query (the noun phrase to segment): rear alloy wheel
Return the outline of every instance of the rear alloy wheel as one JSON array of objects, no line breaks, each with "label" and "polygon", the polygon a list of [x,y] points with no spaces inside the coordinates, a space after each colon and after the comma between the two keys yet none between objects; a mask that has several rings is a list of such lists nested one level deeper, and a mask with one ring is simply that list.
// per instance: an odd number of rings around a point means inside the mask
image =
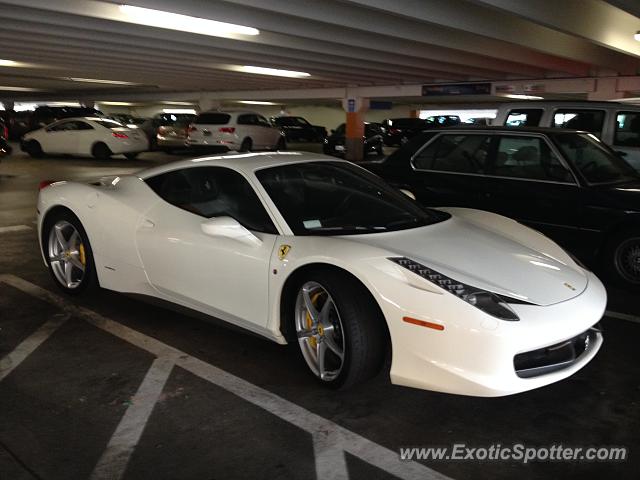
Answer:
[{"label": "rear alloy wheel", "polygon": [[47,229],[45,235],[45,252],[50,272],[57,285],[65,292],[75,294],[96,283],[95,269],[92,255],[92,251],[85,232],[77,218],[72,213],[64,212],[47,222]]},{"label": "rear alloy wheel", "polygon": [[245,138],[242,142],[240,147],[238,151],[241,152],[250,152],[252,148],[252,140],[249,138]]},{"label": "rear alloy wheel", "polygon": [[138,152],[133,152],[129,153],[125,153],[124,155],[127,160],[134,160],[137,158],[138,154]]},{"label": "rear alloy wheel", "polygon": [[44,153],[41,146],[39,142],[35,140],[31,140],[26,144],[25,149],[28,154],[33,158],[40,158],[44,156]]},{"label": "rear alloy wheel", "polygon": [[617,279],[628,286],[636,287],[640,286],[640,230],[634,230],[616,238],[609,245],[607,259],[609,270]]},{"label": "rear alloy wheel", "polygon": [[110,158],[112,154],[111,150],[109,148],[106,144],[102,143],[97,143],[92,150],[92,155],[96,158],[100,160],[106,160]]},{"label": "rear alloy wheel", "polygon": [[345,276],[331,272],[319,272],[300,284],[295,302],[294,321],[299,349],[309,369],[322,384],[332,388],[345,388],[369,379],[379,371],[385,356],[385,339],[381,316],[368,292],[364,291],[361,285]]}]

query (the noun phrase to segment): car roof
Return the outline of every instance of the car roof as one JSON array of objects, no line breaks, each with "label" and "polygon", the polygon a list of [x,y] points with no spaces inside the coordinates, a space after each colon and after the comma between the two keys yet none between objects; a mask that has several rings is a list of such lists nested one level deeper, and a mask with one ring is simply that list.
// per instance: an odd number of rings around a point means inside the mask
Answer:
[{"label": "car roof", "polygon": [[250,110],[244,109],[226,109],[224,110],[213,110],[202,112],[200,112],[200,115],[205,114],[213,114],[217,113],[222,114],[259,114],[258,112]]},{"label": "car roof", "polygon": [[327,161],[351,163],[337,158],[315,153],[296,151],[285,151],[283,152],[263,152],[233,153],[220,155],[201,157],[173,162],[141,171],[135,174],[142,179],[149,178],[164,173],[185,168],[190,168],[198,166],[217,166],[230,168],[242,172],[246,174],[250,174],[262,168],[315,161]]},{"label": "car roof", "polygon": [[591,133],[582,130],[566,129],[562,129],[555,127],[537,127],[515,126],[487,126],[471,124],[461,124],[457,125],[430,129],[425,129],[424,133],[436,133],[442,131],[458,131],[460,130],[478,132],[476,131],[497,132],[507,132],[534,133],[551,135],[561,133]]},{"label": "car roof", "polygon": [[502,103],[498,106],[499,109],[512,108],[512,107],[523,108],[542,108],[551,106],[568,107],[573,106],[583,108],[596,107],[605,107],[618,108],[622,107],[627,108],[636,109],[640,108],[638,105],[627,103],[629,102],[603,101],[573,100],[522,100],[520,101],[513,101]]}]

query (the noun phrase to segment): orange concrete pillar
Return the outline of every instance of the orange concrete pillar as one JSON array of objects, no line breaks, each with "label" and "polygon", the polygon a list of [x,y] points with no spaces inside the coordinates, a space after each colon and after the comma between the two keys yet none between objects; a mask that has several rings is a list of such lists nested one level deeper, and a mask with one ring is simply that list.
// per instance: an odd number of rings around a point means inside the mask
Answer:
[{"label": "orange concrete pillar", "polygon": [[364,156],[363,142],[364,136],[364,113],[368,107],[368,99],[355,97],[353,98],[347,98],[343,100],[343,107],[346,111],[345,154],[345,158],[355,162],[363,160]]},{"label": "orange concrete pillar", "polygon": [[412,109],[411,111],[410,109],[410,118],[419,118],[419,115],[420,111],[416,109]]}]

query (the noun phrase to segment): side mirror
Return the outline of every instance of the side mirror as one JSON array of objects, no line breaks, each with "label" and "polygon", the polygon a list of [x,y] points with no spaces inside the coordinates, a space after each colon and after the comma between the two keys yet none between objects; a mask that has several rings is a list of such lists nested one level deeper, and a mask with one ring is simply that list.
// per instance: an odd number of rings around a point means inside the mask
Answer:
[{"label": "side mirror", "polygon": [[408,197],[414,200],[416,200],[416,197],[414,193],[407,189],[402,189],[402,188],[398,190]]},{"label": "side mirror", "polygon": [[249,246],[260,246],[263,242],[233,218],[226,216],[212,218],[206,221],[201,224],[201,228],[204,234],[213,237],[222,237],[232,239]]}]

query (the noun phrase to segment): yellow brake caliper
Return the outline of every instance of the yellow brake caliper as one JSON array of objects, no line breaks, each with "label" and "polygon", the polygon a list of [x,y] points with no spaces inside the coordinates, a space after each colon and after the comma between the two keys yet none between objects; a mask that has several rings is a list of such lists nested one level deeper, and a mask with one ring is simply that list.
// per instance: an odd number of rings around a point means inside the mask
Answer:
[{"label": "yellow brake caliper", "polygon": [[[310,314],[308,310],[307,309],[306,318],[306,324],[308,329],[311,329],[313,325],[312,319]],[[321,294],[321,292],[318,292],[311,297],[311,302],[314,306],[316,305],[316,301]],[[317,344],[317,339],[314,337],[310,337],[309,340],[309,344],[314,348],[316,348]]]},{"label": "yellow brake caliper", "polygon": [[86,257],[84,245],[81,243],[80,242],[79,249],[79,253],[80,261],[84,267],[86,264]]}]

